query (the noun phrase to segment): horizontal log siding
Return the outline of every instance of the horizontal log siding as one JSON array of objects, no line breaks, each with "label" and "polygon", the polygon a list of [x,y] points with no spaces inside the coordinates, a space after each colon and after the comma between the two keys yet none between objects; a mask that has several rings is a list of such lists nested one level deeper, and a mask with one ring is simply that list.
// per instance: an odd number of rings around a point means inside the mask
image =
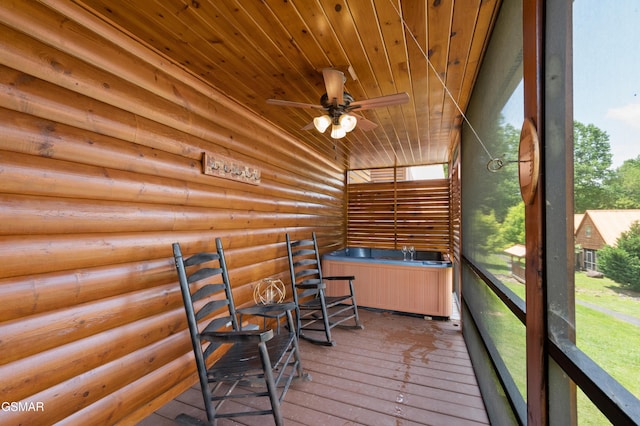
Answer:
[{"label": "horizontal log siding", "polygon": [[[266,276],[288,277],[284,233],[300,238],[318,232],[324,251],[344,246],[344,173],[332,160],[310,150],[182,70],[70,2],[54,1],[0,3],[0,276],[0,400],[43,402],[44,412],[1,412],[0,425],[64,423],[91,424],[135,423],[197,381],[170,244],[179,240],[185,253],[214,249],[214,237],[224,239],[237,305],[252,301],[252,285]],[[201,168],[202,151],[221,154],[260,168],[262,183],[256,186],[204,175]]]},{"label": "horizontal log siding", "polygon": [[348,246],[357,246],[397,249],[405,245],[413,245],[419,250],[430,250],[450,253],[450,238],[449,179],[406,181],[392,183],[360,183],[348,185]]}]

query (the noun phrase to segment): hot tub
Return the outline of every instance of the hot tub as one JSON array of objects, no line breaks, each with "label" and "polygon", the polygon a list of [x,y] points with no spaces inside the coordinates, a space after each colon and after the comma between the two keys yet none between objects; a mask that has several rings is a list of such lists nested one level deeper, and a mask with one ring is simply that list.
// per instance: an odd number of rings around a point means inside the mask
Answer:
[{"label": "hot tub", "polygon": [[[356,247],[336,251],[323,255],[322,260],[323,274],[327,276],[336,275],[354,275],[356,278],[354,282],[357,305],[367,307],[426,315],[446,320],[451,314],[452,304],[452,265],[447,257],[438,252],[417,251],[414,260],[404,260],[401,250],[392,250]],[[344,288],[337,282],[332,282],[327,288],[327,295],[339,295],[348,290],[345,283]]]}]

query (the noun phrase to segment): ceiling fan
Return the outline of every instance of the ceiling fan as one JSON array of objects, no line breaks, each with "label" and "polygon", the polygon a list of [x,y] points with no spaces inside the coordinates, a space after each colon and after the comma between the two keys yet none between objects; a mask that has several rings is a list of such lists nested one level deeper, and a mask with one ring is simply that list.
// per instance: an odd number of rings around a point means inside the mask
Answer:
[{"label": "ceiling fan", "polygon": [[352,110],[363,110],[401,104],[408,102],[410,96],[405,92],[363,100],[357,101],[348,93],[343,90],[346,79],[343,72],[335,69],[327,68],[322,70],[326,91],[320,100],[320,105],[274,99],[268,99],[267,103],[274,105],[290,107],[317,109],[327,111],[324,115],[314,118],[313,122],[304,127],[303,130],[308,130],[314,127],[322,133],[331,125],[331,138],[338,139],[343,137],[358,125],[364,131],[376,128],[377,124],[361,116],[352,113]]}]

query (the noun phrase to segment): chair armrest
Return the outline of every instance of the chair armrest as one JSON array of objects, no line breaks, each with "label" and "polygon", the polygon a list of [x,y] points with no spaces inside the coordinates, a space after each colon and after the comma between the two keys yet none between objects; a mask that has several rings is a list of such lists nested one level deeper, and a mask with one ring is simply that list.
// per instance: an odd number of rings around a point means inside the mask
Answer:
[{"label": "chair armrest", "polygon": [[345,280],[343,281],[351,280],[355,280],[355,276],[323,276],[323,280],[333,281],[336,280]]},{"label": "chair armrest", "polygon": [[249,307],[237,309],[237,313],[244,315],[252,315],[273,318],[277,318],[281,316],[287,312],[295,309],[295,302],[286,302],[284,303],[279,303],[260,305],[256,305]]},{"label": "chair armrest", "polygon": [[214,331],[201,333],[201,337],[206,338],[209,340],[227,343],[242,342],[253,341],[257,343],[261,342],[265,342],[271,339],[274,335],[273,330],[244,330],[242,331]]}]

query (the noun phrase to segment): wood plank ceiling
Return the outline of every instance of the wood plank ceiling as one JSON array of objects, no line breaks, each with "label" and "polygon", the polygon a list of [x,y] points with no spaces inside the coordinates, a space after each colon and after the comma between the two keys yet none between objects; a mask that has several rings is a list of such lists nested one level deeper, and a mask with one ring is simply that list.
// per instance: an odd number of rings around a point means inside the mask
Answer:
[{"label": "wood plank ceiling", "polygon": [[[264,118],[347,169],[433,164],[447,162],[462,116],[456,104],[465,111],[485,47],[501,0],[167,0],[74,0],[118,26]],[[270,105],[265,102],[270,98],[317,104],[325,91],[321,70],[328,67],[342,70],[347,78],[345,89],[356,101],[403,92],[409,93],[410,100],[407,104],[363,111],[359,114],[379,125],[368,132],[357,128],[342,139],[333,140],[327,131],[301,130],[323,111]]]}]

